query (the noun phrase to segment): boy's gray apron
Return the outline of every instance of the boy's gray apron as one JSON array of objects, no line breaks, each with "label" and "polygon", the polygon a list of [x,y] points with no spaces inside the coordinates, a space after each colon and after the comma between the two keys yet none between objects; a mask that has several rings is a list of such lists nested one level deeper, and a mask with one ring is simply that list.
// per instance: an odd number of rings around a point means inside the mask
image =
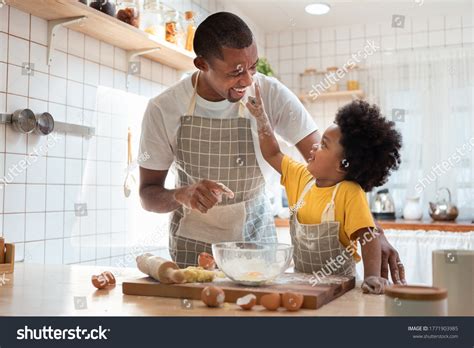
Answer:
[{"label": "boy's gray apron", "polygon": [[210,118],[194,115],[199,75],[198,72],[193,94],[186,115],[182,116],[177,138],[177,151],[175,163],[177,174],[176,187],[194,184],[201,180],[206,179],[222,183],[234,192],[234,199],[222,196],[222,202],[212,208],[205,214],[182,206],[172,213],[170,224],[170,256],[181,267],[196,266],[198,254],[204,251],[211,253],[211,243],[230,241],[255,241],[276,242],[276,231],[269,201],[265,194],[265,181],[256,158],[250,122],[244,115],[244,103],[239,101],[239,113],[237,118]]},{"label": "boy's gray apron", "polygon": [[[333,192],[331,200],[325,208],[322,214],[320,224],[303,224],[299,223],[296,210],[290,217],[290,231],[294,252],[293,257],[296,271],[307,273],[315,273],[321,270],[323,275],[355,275],[355,263],[352,256],[339,241],[339,233],[340,223],[335,220],[335,207],[334,200],[336,196],[339,184],[337,184]],[[315,183],[313,179],[307,184],[295,206],[300,208],[304,201],[305,196]],[[338,255],[345,256],[341,263],[336,260],[336,259]],[[327,265],[330,261],[331,266]]]}]

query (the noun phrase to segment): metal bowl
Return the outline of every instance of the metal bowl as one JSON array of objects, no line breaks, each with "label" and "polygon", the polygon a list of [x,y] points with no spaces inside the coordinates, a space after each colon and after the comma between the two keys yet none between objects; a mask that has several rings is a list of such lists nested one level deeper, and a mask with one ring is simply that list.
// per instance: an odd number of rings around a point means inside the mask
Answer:
[{"label": "metal bowl", "polygon": [[216,263],[219,268],[228,278],[237,283],[248,286],[257,286],[269,283],[287,270],[292,259],[293,249],[291,245],[279,243],[249,242],[226,242],[222,243],[216,243],[211,246]]}]

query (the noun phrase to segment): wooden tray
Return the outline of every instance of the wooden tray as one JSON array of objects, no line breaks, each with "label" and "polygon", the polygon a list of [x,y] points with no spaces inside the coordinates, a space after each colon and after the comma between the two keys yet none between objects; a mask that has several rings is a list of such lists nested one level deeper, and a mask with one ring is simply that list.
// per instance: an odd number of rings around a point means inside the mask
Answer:
[{"label": "wooden tray", "polygon": [[154,296],[200,300],[202,289],[210,285],[220,286],[225,292],[225,301],[235,303],[237,299],[247,294],[252,293],[257,296],[257,303],[260,303],[260,299],[262,295],[270,293],[282,293],[288,291],[299,293],[304,295],[304,300],[302,308],[312,309],[316,309],[342,295],[355,287],[355,277],[330,276],[324,279],[324,284],[321,283],[313,286],[310,281],[312,274],[294,273],[286,273],[281,276],[273,284],[257,287],[249,287],[236,284],[226,278],[218,278],[211,283],[163,284],[149,277],[140,278],[124,281],[122,287],[123,293],[129,295]]},{"label": "wooden tray", "polygon": [[5,263],[0,264],[0,274],[2,274],[7,273],[5,274],[13,273],[14,269],[15,253],[15,248],[14,244],[9,243],[5,243],[5,247],[6,251],[5,256]]}]

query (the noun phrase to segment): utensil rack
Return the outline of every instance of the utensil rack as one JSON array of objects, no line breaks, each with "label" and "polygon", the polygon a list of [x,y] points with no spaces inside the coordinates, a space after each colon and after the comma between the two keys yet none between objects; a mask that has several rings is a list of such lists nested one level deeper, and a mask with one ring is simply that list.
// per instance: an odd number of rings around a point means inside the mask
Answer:
[{"label": "utensil rack", "polygon": [[[73,134],[81,136],[91,137],[95,135],[95,128],[93,127],[84,126],[75,124],[55,121],[54,124],[54,131],[59,132]],[[12,114],[4,113],[0,113],[0,124],[12,124]]]}]

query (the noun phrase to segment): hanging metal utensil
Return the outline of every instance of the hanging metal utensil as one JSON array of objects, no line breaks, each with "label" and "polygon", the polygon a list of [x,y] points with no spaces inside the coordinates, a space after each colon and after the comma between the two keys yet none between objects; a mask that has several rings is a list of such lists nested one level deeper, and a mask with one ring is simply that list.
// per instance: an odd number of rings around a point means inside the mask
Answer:
[{"label": "hanging metal utensil", "polygon": [[47,135],[51,133],[54,129],[55,123],[53,118],[51,114],[47,112],[42,112],[44,113],[38,114],[36,116],[36,126],[34,132],[35,134],[42,135]]},{"label": "hanging metal utensil", "polygon": [[11,122],[15,130],[19,132],[24,134],[28,134],[34,131],[36,127],[36,119],[35,115],[32,110],[28,109],[23,109],[19,110],[16,110],[11,117]]},{"label": "hanging metal utensil", "polygon": [[132,137],[130,128],[128,128],[128,147],[127,168],[127,172],[124,183],[124,193],[125,197],[129,197],[132,191],[132,190],[136,183],[135,177],[133,175],[132,170],[133,172],[132,163],[132,154],[131,141]]}]

